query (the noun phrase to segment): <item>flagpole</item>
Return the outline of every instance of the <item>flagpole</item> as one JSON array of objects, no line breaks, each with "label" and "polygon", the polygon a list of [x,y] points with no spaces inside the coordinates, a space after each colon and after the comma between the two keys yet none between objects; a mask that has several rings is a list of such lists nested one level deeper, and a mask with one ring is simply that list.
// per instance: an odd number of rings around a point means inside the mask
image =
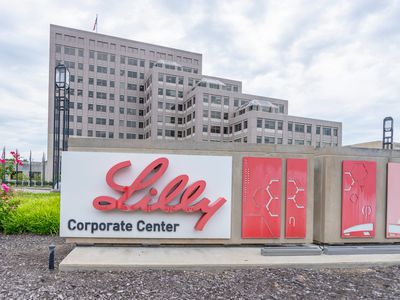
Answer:
[{"label": "flagpole", "polygon": [[96,33],[98,33],[98,14],[96,14]]}]

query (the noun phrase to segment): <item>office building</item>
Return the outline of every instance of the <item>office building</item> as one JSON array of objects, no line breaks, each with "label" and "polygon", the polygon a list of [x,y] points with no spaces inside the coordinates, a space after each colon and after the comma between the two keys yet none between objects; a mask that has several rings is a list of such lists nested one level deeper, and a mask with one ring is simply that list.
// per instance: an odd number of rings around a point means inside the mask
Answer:
[{"label": "office building", "polygon": [[293,116],[288,115],[288,101],[243,93],[241,82],[202,74],[202,54],[161,46],[59,26],[50,25],[48,149],[48,156],[51,164],[53,144],[53,131],[54,75],[56,64],[63,63],[68,67],[71,75],[70,118],[70,136],[77,136],[116,139],[187,140],[217,142],[239,142],[246,143],[307,145],[317,147],[335,147],[341,145],[341,123]]}]

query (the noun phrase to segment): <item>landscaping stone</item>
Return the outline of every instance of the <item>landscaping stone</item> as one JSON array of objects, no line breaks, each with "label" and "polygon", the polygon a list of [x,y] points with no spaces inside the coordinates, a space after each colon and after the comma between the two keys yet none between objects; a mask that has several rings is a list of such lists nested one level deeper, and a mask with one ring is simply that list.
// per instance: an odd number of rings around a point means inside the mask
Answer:
[{"label": "landscaping stone", "polygon": [[[364,268],[336,268],[314,269],[288,268],[252,268],[205,270],[137,270],[126,272],[111,271],[105,272],[58,272],[58,263],[73,249],[72,245],[65,244],[62,238],[51,236],[23,235],[0,235],[0,299],[269,299],[330,299],[334,298],[347,299],[375,299],[379,298],[394,299],[400,297],[400,282],[399,278],[400,266]],[[48,246],[53,243],[56,245],[56,270],[48,271]]]}]

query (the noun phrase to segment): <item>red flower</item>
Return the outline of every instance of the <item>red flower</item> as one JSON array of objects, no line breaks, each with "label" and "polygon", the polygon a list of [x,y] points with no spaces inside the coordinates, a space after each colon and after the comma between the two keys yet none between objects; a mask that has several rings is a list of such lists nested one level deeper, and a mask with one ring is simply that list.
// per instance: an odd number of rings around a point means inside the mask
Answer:
[{"label": "red flower", "polygon": [[1,189],[5,192],[7,192],[5,193],[9,192],[10,189],[6,184],[2,183],[1,185]]}]

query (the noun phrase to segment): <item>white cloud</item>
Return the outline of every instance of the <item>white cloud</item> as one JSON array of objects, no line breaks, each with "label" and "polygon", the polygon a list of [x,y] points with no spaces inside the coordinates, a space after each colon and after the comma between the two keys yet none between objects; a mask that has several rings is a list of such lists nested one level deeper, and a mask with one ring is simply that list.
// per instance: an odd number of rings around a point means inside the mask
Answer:
[{"label": "white cloud", "polygon": [[400,16],[400,2],[396,1],[248,1],[149,1],[68,1],[32,1],[1,1],[0,19],[0,146],[18,147],[25,157],[31,148],[36,159],[41,159],[42,152],[46,150],[47,127],[48,45],[50,23],[91,31],[96,13],[99,13],[99,32],[106,34],[203,53],[203,70],[206,74],[242,80],[244,92],[280,98],[289,99],[289,114],[343,121],[344,144],[380,139],[383,116],[392,115],[395,119],[395,126],[399,123],[400,77],[400,31],[398,27]]}]

